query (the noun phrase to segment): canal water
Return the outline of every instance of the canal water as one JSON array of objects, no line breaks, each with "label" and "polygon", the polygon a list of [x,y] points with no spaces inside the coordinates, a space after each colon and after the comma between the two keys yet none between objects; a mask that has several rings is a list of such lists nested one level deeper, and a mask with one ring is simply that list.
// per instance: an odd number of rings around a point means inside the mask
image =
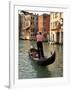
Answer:
[{"label": "canal water", "polygon": [[18,69],[18,75],[19,79],[24,79],[39,78],[50,78],[59,77],[63,77],[63,46],[57,45],[51,45],[46,42],[43,43],[44,53],[46,57],[50,56],[51,55],[51,51],[55,50],[56,52],[56,59],[54,63],[50,65],[44,67],[42,66],[37,65],[37,64],[30,59],[28,55],[28,51],[31,45],[34,45],[32,46],[36,47],[36,42],[34,41],[23,40],[19,40],[19,54]]}]

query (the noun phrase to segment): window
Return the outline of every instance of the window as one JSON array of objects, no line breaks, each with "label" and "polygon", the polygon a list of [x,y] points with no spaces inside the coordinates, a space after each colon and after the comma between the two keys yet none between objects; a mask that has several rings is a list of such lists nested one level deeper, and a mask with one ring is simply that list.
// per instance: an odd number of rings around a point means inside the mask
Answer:
[{"label": "window", "polygon": [[54,30],[55,23],[53,21],[53,28]]},{"label": "window", "polygon": [[59,17],[58,16],[58,12],[55,13],[55,18]]},{"label": "window", "polygon": [[51,24],[51,29],[52,27],[52,22]]},{"label": "window", "polygon": [[57,27],[57,20],[55,23],[55,27]]},{"label": "window", "polygon": [[53,19],[54,17],[54,12],[53,14]]},{"label": "window", "polygon": [[60,19],[62,15],[62,14],[60,11]]}]

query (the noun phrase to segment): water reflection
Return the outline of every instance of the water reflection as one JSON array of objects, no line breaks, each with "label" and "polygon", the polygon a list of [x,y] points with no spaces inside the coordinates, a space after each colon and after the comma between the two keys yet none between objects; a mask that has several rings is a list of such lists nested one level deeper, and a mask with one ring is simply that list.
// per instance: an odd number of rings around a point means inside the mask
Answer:
[{"label": "water reflection", "polygon": [[29,58],[28,53],[28,51],[31,45],[34,45],[32,46],[36,47],[36,42],[32,41],[28,41],[20,40],[19,43],[19,66],[18,64],[19,68],[18,69],[19,73],[18,71],[19,75],[19,79],[32,78],[40,78],[55,77],[62,77],[63,75],[63,47],[62,47],[58,45],[50,45],[47,43],[43,43],[44,52],[45,56],[49,57],[48,56],[50,55],[50,51],[55,50],[56,52],[56,59],[54,63],[46,67],[43,67],[38,65],[33,61]]},{"label": "water reflection", "polygon": [[31,61],[31,66],[32,64],[33,68],[36,72],[36,77],[39,78],[43,78],[50,77],[51,76],[50,72],[47,67],[44,67],[40,66],[33,61]]}]

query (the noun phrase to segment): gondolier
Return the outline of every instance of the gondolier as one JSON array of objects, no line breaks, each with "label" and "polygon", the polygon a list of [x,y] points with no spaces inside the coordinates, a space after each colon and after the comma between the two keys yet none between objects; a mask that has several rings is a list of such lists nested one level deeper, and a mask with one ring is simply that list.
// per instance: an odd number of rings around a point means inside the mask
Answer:
[{"label": "gondolier", "polygon": [[43,46],[42,41],[43,43],[44,38],[41,32],[38,32],[36,36],[37,45],[38,51],[38,55],[39,59],[42,57],[44,57]]}]

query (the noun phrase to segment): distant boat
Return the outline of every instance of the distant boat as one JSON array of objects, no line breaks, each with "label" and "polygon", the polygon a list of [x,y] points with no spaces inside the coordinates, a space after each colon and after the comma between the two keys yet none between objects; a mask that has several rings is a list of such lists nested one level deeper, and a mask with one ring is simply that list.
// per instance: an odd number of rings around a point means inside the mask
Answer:
[{"label": "distant boat", "polygon": [[[37,49],[33,48],[31,48],[28,53],[29,53],[29,58],[30,56],[31,60],[35,61],[38,65],[45,66],[52,64],[55,60],[56,54],[55,50],[52,54],[51,52],[51,56],[47,58],[46,57],[42,58],[39,59],[38,56]],[[32,55],[34,52],[37,56]],[[33,52],[33,53],[32,54],[32,52]]]}]

